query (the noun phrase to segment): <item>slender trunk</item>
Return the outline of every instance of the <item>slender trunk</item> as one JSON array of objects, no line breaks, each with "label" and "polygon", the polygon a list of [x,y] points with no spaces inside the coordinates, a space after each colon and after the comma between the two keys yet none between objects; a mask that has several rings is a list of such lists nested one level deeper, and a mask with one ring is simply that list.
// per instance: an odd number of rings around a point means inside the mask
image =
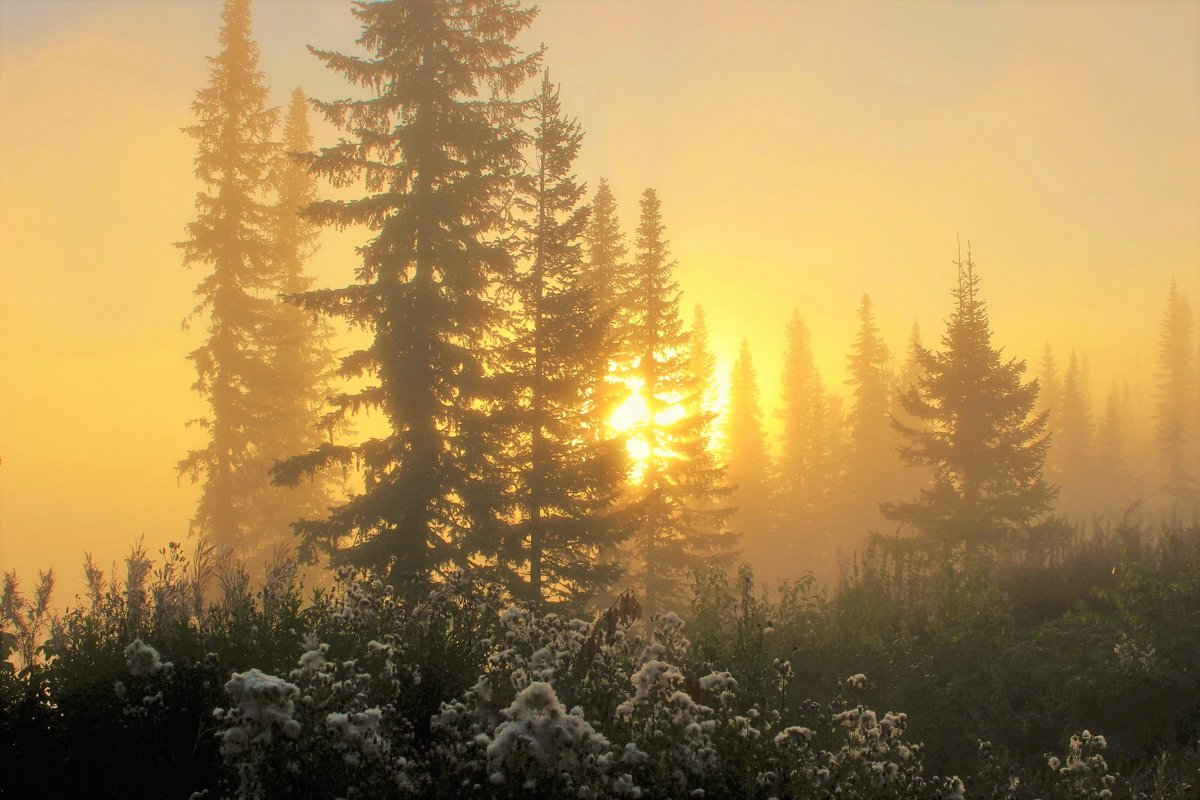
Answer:
[{"label": "slender trunk", "polygon": [[[543,534],[541,527],[545,479],[549,472],[549,466],[546,462],[545,439],[543,368],[543,307],[545,283],[544,260],[546,170],[544,155],[539,154],[538,217],[535,247],[533,311],[534,315],[534,341],[533,346],[534,362],[532,396],[533,417],[531,451],[530,524],[530,592],[533,603],[540,603],[542,596],[542,560]],[[543,113],[543,126],[546,119]]]}]

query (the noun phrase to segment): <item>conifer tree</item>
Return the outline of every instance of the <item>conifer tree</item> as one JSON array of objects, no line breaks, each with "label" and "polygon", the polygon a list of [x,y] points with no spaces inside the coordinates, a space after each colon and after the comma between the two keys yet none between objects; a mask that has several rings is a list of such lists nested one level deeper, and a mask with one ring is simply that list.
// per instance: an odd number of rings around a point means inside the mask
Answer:
[{"label": "conifer tree", "polygon": [[1058,451],[1061,468],[1061,492],[1059,506],[1068,514],[1077,518],[1091,512],[1093,498],[1092,489],[1094,481],[1091,408],[1085,388],[1080,361],[1073,350],[1062,384],[1061,409],[1059,416],[1059,429],[1055,436],[1054,448]]},{"label": "conifer tree", "polygon": [[770,508],[769,485],[772,467],[764,429],[762,409],[756,374],[748,342],[743,338],[730,378],[729,403],[724,426],[724,445],[726,478],[733,490],[732,503],[736,510],[731,519],[731,527],[743,535],[744,559],[757,567],[766,563],[770,556],[769,523]]},{"label": "conifer tree", "polygon": [[[270,379],[259,388],[266,414],[261,426],[261,451],[271,462],[313,449],[333,437],[335,429],[322,425],[336,359],[331,345],[332,329],[328,322],[284,299],[310,290],[312,281],[305,267],[316,247],[318,228],[300,214],[318,198],[315,177],[309,174],[302,160],[312,146],[306,96],[298,87],[293,93],[285,116],[280,151],[274,158],[268,180],[277,198],[269,218],[275,270],[273,285],[282,296],[265,322],[262,339],[270,354]],[[325,512],[337,488],[331,476],[325,472],[289,488],[276,487],[263,493],[255,508],[260,533],[259,550],[293,542],[291,522]]]},{"label": "conifer tree", "polygon": [[1051,430],[1056,429],[1056,420],[1061,407],[1062,384],[1057,365],[1050,342],[1047,340],[1044,345],[1039,367],[1038,379],[1039,383],[1039,399],[1037,411],[1049,411],[1048,425]]},{"label": "conifer tree", "polygon": [[1157,389],[1155,399],[1155,440],[1158,456],[1159,488],[1165,500],[1165,510],[1171,522],[1182,522],[1194,511],[1196,503],[1196,477],[1192,471],[1199,431],[1192,431],[1196,404],[1195,368],[1192,363],[1193,351],[1191,340],[1193,325],[1190,306],[1172,279],[1163,316],[1158,350]]},{"label": "conifer tree", "polygon": [[591,210],[585,230],[585,240],[587,256],[583,280],[592,289],[600,314],[612,314],[612,326],[619,334],[623,327],[624,316],[621,299],[630,277],[630,265],[626,262],[627,248],[619,223],[616,200],[606,179],[601,178],[591,204]]},{"label": "conifer tree", "polygon": [[1121,411],[1121,430],[1131,456],[1138,451],[1139,433],[1137,407],[1133,398],[1133,392],[1128,379],[1122,380],[1120,405]]},{"label": "conifer tree", "polygon": [[470,533],[482,540],[510,492],[497,465],[503,433],[490,417],[501,393],[490,372],[502,309],[489,292],[513,273],[513,256],[505,243],[507,204],[523,162],[522,103],[511,96],[537,69],[541,51],[523,55],[513,41],[537,13],[508,0],[391,0],[355,5],[365,56],[313,51],[325,64],[365,91],[365,97],[315,103],[347,136],[313,156],[309,170],[341,187],[361,182],[364,193],[350,200],[321,201],[309,207],[308,218],[322,225],[365,226],[373,237],[359,249],[362,259],[354,286],[304,293],[304,307],[342,318],[374,335],[370,344],[343,357],[339,374],[366,384],[336,400],[343,415],[362,408],[380,409],[391,430],[357,445],[326,445],[279,466],[278,480],[295,483],[303,473],[331,463],[359,463],[364,471],[365,490],[332,509],[327,519],[303,519],[295,528],[310,544],[333,552],[335,562],[369,567],[398,586],[421,582],[439,570],[472,565]]},{"label": "conifer tree", "polygon": [[716,375],[716,358],[711,347],[711,339],[703,307],[698,304],[693,308],[693,320],[688,342],[688,373],[694,377],[698,390],[690,400],[686,410],[688,414],[700,416],[706,420],[703,430],[706,441],[711,443],[715,436],[717,398]]},{"label": "conifer tree", "polygon": [[905,391],[920,379],[923,374],[920,356],[924,349],[922,342],[920,327],[915,319],[911,327],[906,352],[905,361],[901,369],[896,388],[900,391]]},{"label": "conifer tree", "polygon": [[854,528],[874,523],[877,518],[875,512],[881,499],[890,496],[894,490],[890,476],[895,475],[894,434],[890,424],[890,353],[877,328],[870,298],[864,293],[859,306],[860,328],[848,360],[849,377],[846,383],[852,388],[854,403],[849,416],[849,443],[846,466],[845,519]]},{"label": "conifer tree", "polygon": [[691,569],[701,567],[713,557],[727,554],[734,540],[724,525],[730,511],[716,506],[729,491],[722,486],[723,472],[710,453],[704,432],[710,415],[685,412],[696,405],[702,389],[697,375],[690,368],[689,332],[683,327],[679,312],[680,290],[672,274],[675,264],[670,258],[660,204],[654,189],[646,189],[640,203],[641,216],[636,239],[635,273],[627,299],[632,322],[629,342],[647,411],[646,418],[629,433],[646,444],[645,467],[640,479],[641,523],[631,542],[636,565],[635,577],[648,616],[682,600],[685,580]]},{"label": "conifer tree", "polygon": [[599,317],[607,326],[612,344],[610,352],[612,370],[599,381],[595,389],[597,402],[593,406],[593,423],[591,427],[598,439],[606,439],[610,434],[607,414],[628,395],[623,382],[631,360],[627,344],[630,315],[623,298],[631,279],[631,268],[626,260],[627,248],[617,214],[616,200],[606,180],[601,178],[592,202],[584,233],[586,259],[581,281],[592,293]]},{"label": "conifer tree", "polygon": [[782,428],[780,454],[774,483],[776,488],[777,539],[785,555],[780,561],[805,568],[827,565],[832,556],[832,544],[827,497],[833,480],[832,457],[833,452],[829,400],[814,362],[808,329],[797,309],[793,313],[786,330],[779,416]]},{"label": "conifer tree", "polygon": [[929,424],[927,431],[896,423],[907,441],[901,453],[906,463],[929,466],[933,484],[912,501],[883,503],[884,516],[914,526],[932,550],[944,552],[960,542],[976,548],[997,544],[1012,532],[1035,524],[1048,510],[1057,490],[1041,474],[1047,448],[1046,413],[1033,414],[1038,392],[1037,381],[1022,382],[1025,363],[1014,359],[1003,361],[1000,350],[992,346],[986,304],[978,294],[978,279],[968,250],[966,261],[959,259],[954,311],[950,316],[940,352],[924,350],[919,354],[925,377],[899,397],[906,412]]},{"label": "conifer tree", "polygon": [[246,551],[260,534],[257,506],[270,487],[267,472],[272,462],[262,440],[262,429],[273,411],[262,390],[271,379],[270,350],[262,336],[277,310],[275,254],[270,234],[272,211],[266,197],[268,169],[277,148],[271,137],[278,111],[266,105],[267,95],[258,66],[259,51],[251,36],[250,0],[226,0],[223,8],[219,55],[210,59],[210,83],[198,92],[192,107],[199,121],[185,130],[198,142],[194,173],[204,187],[196,197],[197,218],[187,226],[187,239],[179,243],[187,266],[201,266],[208,270],[194,291],[199,299],[192,316],[208,315],[207,337],[189,356],[198,371],[193,388],[208,402],[208,414],[197,422],[208,432],[208,442],[179,462],[179,472],[204,483],[192,527],[213,546]]},{"label": "conifer tree", "polygon": [[1101,510],[1110,514],[1123,512],[1133,500],[1132,483],[1128,460],[1129,455],[1126,437],[1121,395],[1117,383],[1114,379],[1108,394],[1104,413],[1098,428],[1095,451],[1096,481],[1095,496],[1099,499]]},{"label": "conifer tree", "polygon": [[514,521],[496,556],[515,595],[538,601],[549,598],[579,603],[609,586],[619,573],[617,564],[600,560],[611,555],[625,529],[612,509],[626,479],[624,442],[615,438],[605,440],[585,429],[592,421],[605,418],[611,409],[592,410],[603,398],[596,391],[607,371],[612,349],[608,328],[596,305],[593,287],[584,281],[582,239],[588,209],[581,204],[584,190],[571,171],[583,137],[578,123],[563,116],[558,90],[545,74],[531,109],[534,123],[532,170],[519,181],[519,204],[526,214],[519,226],[524,266],[515,279],[519,303],[510,326],[520,333],[507,352],[505,370],[514,382],[516,418],[510,446],[513,460]]},{"label": "conifer tree", "polygon": [[[899,395],[918,383],[924,376],[921,355],[924,351],[919,324],[914,320],[910,331],[904,363],[890,397],[890,419],[898,421],[904,427],[925,431],[928,427],[924,421],[907,413],[899,402]],[[908,465],[906,469],[900,460],[899,453],[904,441],[897,425],[893,423],[891,427],[890,464],[894,474],[892,478],[896,496],[914,496],[929,485],[929,472],[923,465]]]}]

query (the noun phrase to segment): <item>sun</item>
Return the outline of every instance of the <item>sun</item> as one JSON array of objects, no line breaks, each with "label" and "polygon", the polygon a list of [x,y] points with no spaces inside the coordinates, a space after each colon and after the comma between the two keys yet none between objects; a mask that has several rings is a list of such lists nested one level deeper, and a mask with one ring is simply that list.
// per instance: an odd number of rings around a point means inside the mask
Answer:
[{"label": "sun", "polygon": [[[650,419],[650,405],[643,379],[635,376],[625,377],[610,376],[609,380],[622,386],[625,391],[625,398],[614,409],[607,420],[611,431],[624,437],[631,464],[629,478],[632,484],[641,485],[651,458],[664,459],[675,458],[675,453],[661,446],[652,452],[646,429]],[[655,422],[660,425],[670,425],[682,419],[690,412],[684,397],[666,398],[666,405],[655,415]],[[712,419],[707,431],[710,446],[715,446],[718,419],[724,409],[720,392],[711,392],[702,405],[705,412],[711,415]]]}]

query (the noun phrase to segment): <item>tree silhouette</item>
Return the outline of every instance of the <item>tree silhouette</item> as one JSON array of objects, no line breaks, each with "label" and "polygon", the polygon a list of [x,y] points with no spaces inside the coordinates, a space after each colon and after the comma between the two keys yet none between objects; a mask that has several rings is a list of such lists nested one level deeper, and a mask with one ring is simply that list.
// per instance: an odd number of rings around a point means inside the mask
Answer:
[{"label": "tree silhouette", "polygon": [[645,443],[647,453],[639,485],[641,523],[631,542],[636,565],[634,575],[648,616],[681,599],[684,581],[691,569],[703,566],[711,557],[727,553],[734,540],[724,525],[730,511],[716,506],[729,491],[722,486],[723,472],[710,453],[704,431],[710,423],[710,414],[685,412],[697,406],[702,389],[699,376],[691,371],[690,342],[679,315],[680,290],[672,274],[675,265],[669,256],[659,199],[653,189],[646,189],[640,202],[641,217],[636,240],[635,274],[627,300],[632,322],[629,341],[631,353],[636,354],[634,369],[647,410],[646,417],[629,434]]},{"label": "tree silhouette", "polygon": [[[262,452],[273,460],[312,450],[348,427],[332,418],[324,420],[337,360],[331,345],[333,331],[328,322],[288,301],[277,303],[265,326],[263,338],[270,351],[271,381],[257,390],[263,395],[266,414]],[[299,87],[293,91],[284,120],[281,147],[272,164],[269,179],[277,198],[269,219],[276,273],[273,284],[286,298],[308,291],[313,284],[305,266],[316,248],[317,227],[301,215],[304,209],[318,199],[316,181],[304,164],[312,144],[306,97]],[[254,511],[261,520],[262,535],[259,550],[283,542],[290,545],[294,538],[289,524],[298,519],[324,513],[338,491],[337,480],[326,472],[293,486],[263,493]]]},{"label": "tree silhouette", "polygon": [[813,357],[808,329],[798,311],[794,311],[786,329],[780,408],[778,413],[782,426],[780,455],[775,474],[777,538],[786,555],[783,560],[791,564],[820,565],[831,560],[833,547],[829,516],[829,493],[834,481],[832,419],[827,396]]},{"label": "tree silhouette", "polygon": [[872,304],[868,295],[863,294],[859,308],[860,327],[848,361],[849,377],[846,383],[851,387],[854,403],[849,416],[849,444],[846,462],[845,491],[843,515],[857,533],[862,526],[874,523],[877,518],[874,512],[880,499],[891,495],[896,488],[891,483],[896,471],[894,432],[890,424],[890,353],[876,326]]},{"label": "tree silhouette", "polygon": [[250,0],[226,0],[223,8],[219,55],[210,59],[209,85],[199,90],[192,107],[199,121],[185,130],[198,142],[194,173],[204,187],[196,196],[197,218],[187,226],[187,239],[179,243],[186,265],[209,269],[194,291],[199,300],[191,315],[207,315],[207,338],[189,354],[198,374],[192,388],[207,400],[209,414],[195,421],[208,432],[208,442],[179,462],[179,472],[204,483],[192,527],[214,546],[245,551],[263,534],[259,504],[271,489],[267,475],[275,442],[265,440],[264,429],[271,425],[273,410],[265,389],[274,380],[266,331],[278,314],[278,270],[271,234],[273,212],[266,200],[268,169],[278,148],[272,137],[278,110],[266,107],[267,93],[258,67],[259,51],[251,36]]},{"label": "tree silhouette", "polygon": [[1108,513],[1119,514],[1125,510],[1134,499],[1133,484],[1134,479],[1130,469],[1125,414],[1118,385],[1114,379],[1107,397],[1104,413],[1100,421],[1096,439],[1095,460],[1097,479],[1094,495],[1099,501],[1100,509]]},{"label": "tree silhouette", "polygon": [[586,257],[581,281],[592,293],[598,314],[608,328],[612,346],[611,356],[619,374],[602,376],[595,388],[597,401],[593,406],[591,426],[599,440],[610,436],[608,414],[628,395],[620,377],[627,369],[631,360],[628,350],[630,315],[623,297],[630,287],[631,267],[626,260],[627,248],[617,214],[616,200],[606,180],[601,178],[592,202],[584,233]]},{"label": "tree silhouette", "polygon": [[1170,521],[1180,523],[1196,504],[1196,480],[1193,470],[1197,443],[1192,427],[1195,416],[1196,391],[1191,340],[1193,325],[1190,307],[1173,277],[1162,319],[1158,351],[1155,405],[1155,435],[1159,465],[1159,482]]},{"label": "tree silhouette", "polygon": [[576,121],[563,117],[558,90],[544,73],[539,94],[531,104],[534,124],[532,170],[519,181],[519,204],[526,213],[519,227],[525,264],[515,279],[518,302],[509,326],[518,333],[506,352],[505,373],[514,383],[515,426],[510,446],[515,515],[496,555],[512,594],[538,601],[548,597],[579,604],[609,586],[619,573],[618,565],[599,556],[610,557],[627,530],[612,508],[624,485],[627,467],[624,442],[587,429],[610,413],[597,389],[603,382],[614,349],[606,319],[599,313],[592,286],[583,278],[582,237],[588,209],[581,205],[584,190],[571,172],[583,135]]},{"label": "tree silhouette", "polygon": [[693,310],[692,326],[688,340],[688,373],[696,380],[697,390],[689,399],[686,409],[687,414],[701,417],[705,420],[703,434],[707,441],[711,442],[715,435],[717,398],[716,375],[717,360],[712,350],[711,338],[704,309],[698,303]]},{"label": "tree silhouette", "polygon": [[1088,398],[1079,359],[1073,350],[1063,379],[1058,431],[1055,435],[1054,450],[1058,451],[1061,468],[1060,479],[1062,487],[1059,506],[1067,513],[1075,517],[1086,515],[1094,506],[1093,490],[1095,478],[1091,404]]},{"label": "tree silhouette", "polygon": [[1045,480],[1042,470],[1049,441],[1045,433],[1046,413],[1032,414],[1038,391],[1037,381],[1022,382],[1025,363],[1014,359],[1003,361],[1000,350],[992,346],[986,305],[977,292],[979,282],[969,250],[965,261],[959,258],[955,303],[939,353],[923,349],[919,357],[925,376],[899,397],[905,412],[928,424],[927,430],[896,423],[906,441],[901,453],[906,463],[929,466],[933,484],[912,501],[883,503],[881,509],[886,517],[914,526],[932,550],[945,552],[961,542],[974,549],[996,545],[1012,532],[1034,524],[1049,508],[1057,490]]},{"label": "tree silhouette", "polygon": [[766,564],[774,545],[769,540],[771,458],[768,450],[756,373],[748,342],[743,338],[730,378],[729,402],[724,427],[724,450],[727,481],[734,490],[732,502],[736,509],[730,525],[743,536],[744,558],[754,565]]},{"label": "tree silhouette", "polygon": [[356,445],[326,445],[282,464],[277,475],[285,483],[332,462],[363,466],[365,490],[332,509],[328,518],[301,520],[296,529],[311,545],[331,551],[335,561],[371,568],[399,586],[452,566],[471,566],[467,533],[494,519],[508,489],[495,465],[504,435],[489,419],[500,394],[491,375],[496,329],[504,313],[489,291],[513,272],[513,256],[505,241],[507,203],[522,165],[522,102],[511,96],[536,71],[541,51],[523,55],[513,41],[536,13],[505,0],[420,0],[358,4],[352,11],[361,22],[364,57],[314,50],[326,65],[366,91],[367,97],[315,103],[348,136],[314,156],[310,169],[341,187],[361,181],[366,193],[353,199],[319,202],[310,207],[309,218],[323,225],[367,227],[374,236],[359,249],[362,259],[354,286],[304,293],[304,307],[341,318],[374,334],[370,344],[343,357],[340,375],[366,385],[336,399],[342,415],[367,407],[382,411],[390,431]]}]

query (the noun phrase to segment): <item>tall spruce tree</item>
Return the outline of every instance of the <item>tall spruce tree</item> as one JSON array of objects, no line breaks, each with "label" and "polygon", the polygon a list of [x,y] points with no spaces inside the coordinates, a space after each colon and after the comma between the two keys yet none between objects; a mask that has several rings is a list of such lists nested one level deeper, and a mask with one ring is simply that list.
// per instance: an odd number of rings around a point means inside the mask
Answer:
[{"label": "tall spruce tree", "polygon": [[[776,538],[781,552],[780,567],[786,565],[797,575],[801,569],[821,569],[830,565],[834,553],[830,522],[829,495],[834,479],[832,422],[829,399],[814,361],[808,329],[798,310],[793,312],[786,329],[780,405],[778,413],[782,428],[781,446],[774,483],[776,490]],[[781,573],[764,577],[788,577]]]},{"label": "tall spruce tree", "polygon": [[[318,228],[301,216],[304,209],[318,199],[316,180],[303,163],[312,145],[306,98],[301,88],[293,91],[284,120],[280,152],[274,158],[268,179],[277,199],[270,214],[270,232],[276,273],[273,284],[282,297],[264,326],[263,341],[270,353],[270,380],[259,389],[267,415],[263,425],[262,452],[273,461],[312,450],[346,428],[324,423],[336,358],[331,345],[333,332],[328,322],[285,299],[311,289],[312,281],[305,266],[316,249]],[[293,486],[264,493],[256,509],[262,527],[260,549],[282,543],[291,546],[294,540],[290,526],[293,521],[325,512],[337,490],[336,480],[326,472]]]},{"label": "tall spruce tree", "polygon": [[892,478],[895,473],[894,432],[890,424],[890,353],[877,328],[870,298],[864,293],[859,308],[860,327],[848,361],[849,377],[846,382],[852,389],[854,403],[849,416],[849,444],[846,465],[844,519],[855,528],[876,524],[878,503],[893,493]]},{"label": "tall spruce tree", "polygon": [[1200,447],[1199,431],[1193,431],[1196,397],[1196,374],[1192,360],[1193,354],[1192,339],[1193,325],[1190,306],[1173,277],[1162,319],[1159,343],[1155,403],[1155,439],[1158,456],[1158,482],[1167,516],[1172,522],[1181,523],[1195,512],[1197,501],[1196,477],[1192,470],[1197,451]]},{"label": "tall spruce tree", "polygon": [[719,500],[729,493],[722,483],[724,473],[711,454],[704,431],[712,419],[705,413],[686,413],[686,409],[695,407],[702,389],[697,375],[690,368],[689,335],[679,315],[680,289],[672,274],[676,264],[670,259],[660,203],[653,189],[646,189],[640,203],[641,216],[636,239],[635,273],[627,299],[631,316],[630,351],[637,358],[634,368],[647,411],[646,416],[629,434],[645,443],[644,470],[640,479],[640,527],[630,542],[636,566],[634,575],[648,616],[683,600],[686,579],[691,569],[703,567],[711,558],[727,554],[735,539],[724,526],[730,510],[719,507]]},{"label": "tall spruce tree", "polygon": [[761,566],[767,564],[771,556],[772,546],[769,536],[771,459],[767,444],[757,376],[748,342],[743,338],[730,377],[729,400],[723,438],[727,482],[733,488],[732,503],[736,510],[731,519],[731,527],[742,535],[743,557],[762,572]]},{"label": "tall spruce tree", "polygon": [[223,8],[219,55],[210,59],[210,83],[198,92],[192,107],[199,121],[185,130],[198,142],[194,173],[204,186],[196,197],[197,218],[187,226],[187,238],[179,243],[186,265],[209,270],[194,290],[199,301],[191,315],[207,315],[207,337],[189,356],[198,371],[193,388],[208,402],[208,414],[197,421],[208,433],[208,442],[179,462],[179,471],[203,483],[192,528],[216,547],[245,552],[253,548],[261,532],[260,502],[272,490],[267,475],[272,456],[262,434],[273,412],[264,389],[272,381],[271,350],[263,336],[277,311],[276,262],[271,233],[272,212],[267,194],[268,169],[278,148],[272,137],[278,110],[266,106],[268,92],[258,67],[259,51],[251,36],[250,0],[226,0]]},{"label": "tall spruce tree", "polygon": [[899,397],[905,412],[929,424],[925,430],[896,423],[907,441],[901,453],[906,463],[929,466],[933,484],[912,501],[883,503],[884,516],[914,526],[932,550],[944,552],[962,542],[975,549],[996,545],[1013,532],[1036,524],[1048,510],[1057,490],[1042,475],[1048,442],[1045,412],[1033,414],[1038,392],[1037,381],[1022,382],[1025,363],[1014,359],[1003,361],[1000,350],[992,346],[986,305],[978,293],[978,280],[969,250],[965,261],[959,258],[955,303],[939,353],[925,350],[919,354],[925,377]]},{"label": "tall spruce tree", "polygon": [[578,123],[563,116],[558,90],[545,74],[531,109],[534,124],[532,169],[520,180],[518,202],[524,213],[520,225],[523,265],[515,281],[519,302],[510,326],[518,334],[507,352],[505,370],[514,382],[516,418],[510,449],[515,506],[511,527],[496,555],[514,595],[568,602],[576,606],[612,585],[620,569],[610,558],[626,528],[612,508],[623,487],[627,469],[624,442],[617,438],[605,439],[586,428],[611,413],[596,390],[605,377],[613,348],[606,319],[598,311],[594,287],[585,280],[582,244],[588,209],[581,204],[584,190],[571,171],[583,137]]},{"label": "tall spruce tree", "polygon": [[355,199],[317,202],[307,216],[321,225],[364,226],[374,235],[359,250],[358,282],[346,288],[308,291],[303,297],[305,308],[340,317],[374,335],[370,344],[343,357],[340,375],[363,380],[364,387],[336,399],[343,414],[366,407],[381,410],[391,430],[357,445],[327,445],[280,465],[278,480],[294,483],[304,473],[331,463],[361,464],[365,490],[332,509],[327,518],[301,520],[296,529],[311,545],[332,551],[335,561],[368,567],[399,585],[422,582],[438,570],[472,565],[472,533],[480,538],[510,491],[496,465],[503,435],[490,418],[500,393],[489,371],[503,310],[490,293],[498,281],[510,278],[514,260],[505,240],[508,201],[523,163],[523,103],[511,97],[537,70],[541,51],[523,55],[513,41],[537,13],[508,0],[394,0],[355,5],[365,56],[313,51],[328,66],[365,91],[366,97],[315,103],[347,135],[337,144],[319,151],[309,169],[340,187],[360,183],[366,192]]}]

